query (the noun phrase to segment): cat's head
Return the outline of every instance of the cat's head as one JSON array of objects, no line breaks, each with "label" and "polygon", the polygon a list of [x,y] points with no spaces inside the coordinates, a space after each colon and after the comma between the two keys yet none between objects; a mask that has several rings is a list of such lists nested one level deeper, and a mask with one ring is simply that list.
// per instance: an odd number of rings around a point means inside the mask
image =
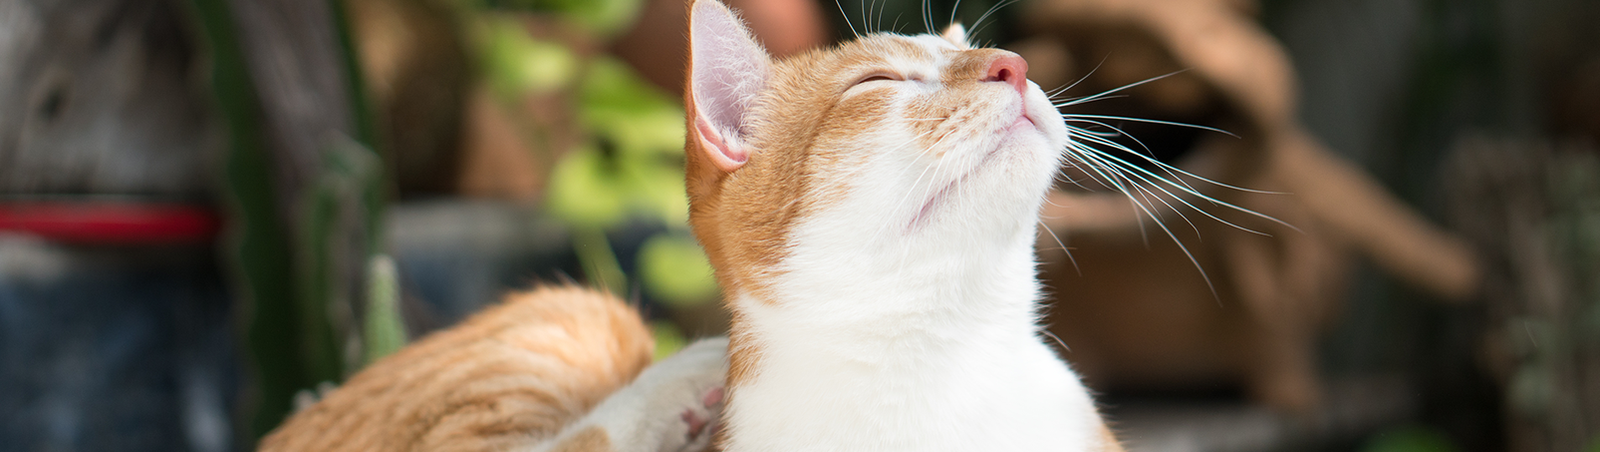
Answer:
[{"label": "cat's head", "polygon": [[801,246],[864,253],[936,252],[972,246],[992,248],[995,240],[1032,245],[1036,213],[1058,167],[1069,133],[1045,93],[1026,79],[1027,63],[1013,52],[969,46],[959,24],[938,35],[873,34],[830,48],[775,61],[753,39],[736,15],[716,0],[695,0],[690,7],[690,58],[685,99],[689,119],[686,152],[692,227],[709,254],[725,289],[743,292],[757,290]]}]

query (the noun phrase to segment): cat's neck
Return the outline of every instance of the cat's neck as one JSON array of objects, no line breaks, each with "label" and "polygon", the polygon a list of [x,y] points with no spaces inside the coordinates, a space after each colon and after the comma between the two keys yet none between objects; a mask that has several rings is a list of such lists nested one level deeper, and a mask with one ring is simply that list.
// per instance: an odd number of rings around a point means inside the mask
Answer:
[{"label": "cat's neck", "polygon": [[[942,246],[918,246],[896,252],[866,245],[854,247],[818,246],[796,248],[763,297],[748,293],[735,298],[740,346],[753,347],[755,353],[733,353],[734,367],[746,366],[749,371],[731,384],[729,450],[759,450],[776,444],[787,450],[984,450],[996,444],[971,443],[975,439],[1011,438],[1019,447],[1086,433],[1058,427],[1077,418],[1095,419],[1093,409],[1078,381],[1036,336],[1035,316],[1037,293],[1031,238],[1018,234],[999,247],[992,243],[946,243]],[[994,406],[1011,407],[1009,413],[995,413]],[[871,437],[871,445],[858,442]]]},{"label": "cat's neck", "polygon": [[748,295],[734,306],[754,322],[771,315],[776,325],[749,325],[777,335],[777,328],[806,330],[810,333],[846,334],[859,330],[873,335],[914,336],[920,334],[945,335],[941,329],[973,329],[987,325],[1012,328],[1019,334],[1030,334],[1038,293],[1032,237],[1017,233],[1002,241],[977,237],[960,244],[954,240],[907,240],[889,245],[876,244],[870,238],[855,242],[802,238],[796,241],[807,245],[794,247],[761,293]]}]

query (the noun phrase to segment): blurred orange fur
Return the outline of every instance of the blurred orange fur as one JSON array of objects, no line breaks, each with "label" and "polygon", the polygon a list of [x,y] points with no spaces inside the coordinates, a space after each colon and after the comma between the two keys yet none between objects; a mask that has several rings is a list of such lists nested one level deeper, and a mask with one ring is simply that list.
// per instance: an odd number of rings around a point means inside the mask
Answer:
[{"label": "blurred orange fur", "polygon": [[639,374],[650,363],[654,341],[635,309],[611,296],[575,287],[546,287],[508,296],[503,303],[478,314],[450,329],[433,334],[366,368],[320,402],[290,418],[261,442],[259,451],[384,451],[405,450],[494,451],[526,448],[551,437]]}]

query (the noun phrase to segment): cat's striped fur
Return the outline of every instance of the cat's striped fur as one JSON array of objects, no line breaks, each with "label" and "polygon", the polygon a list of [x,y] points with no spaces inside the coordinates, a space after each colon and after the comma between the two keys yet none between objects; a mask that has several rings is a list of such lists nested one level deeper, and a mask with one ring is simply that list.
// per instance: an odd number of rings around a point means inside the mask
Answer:
[{"label": "cat's striped fur", "polygon": [[[584,416],[631,381],[650,363],[654,341],[635,309],[608,295],[573,287],[546,287],[509,296],[505,301],[449,329],[424,338],[366,368],[316,404],[296,414],[261,442],[261,451],[490,451],[531,450],[602,451],[621,450],[604,424],[584,425]],[[688,370],[710,375],[714,386],[721,386],[721,343],[710,343],[710,358],[689,362]],[[683,407],[657,407],[661,418],[677,422]],[[626,396],[647,400],[652,394],[635,392]],[[691,382],[682,372],[669,379]],[[636,414],[646,414],[643,409],[628,409]],[[629,419],[634,423],[647,423],[646,419]]]}]

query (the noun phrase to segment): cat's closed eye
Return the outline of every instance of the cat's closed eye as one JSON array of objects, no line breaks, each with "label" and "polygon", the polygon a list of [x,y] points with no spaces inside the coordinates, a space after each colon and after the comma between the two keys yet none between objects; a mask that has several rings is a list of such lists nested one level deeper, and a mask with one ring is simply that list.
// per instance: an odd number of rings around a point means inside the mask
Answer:
[{"label": "cat's closed eye", "polygon": [[851,86],[854,86],[877,81],[904,81],[905,78],[897,74],[886,72],[875,72],[862,78]]}]

